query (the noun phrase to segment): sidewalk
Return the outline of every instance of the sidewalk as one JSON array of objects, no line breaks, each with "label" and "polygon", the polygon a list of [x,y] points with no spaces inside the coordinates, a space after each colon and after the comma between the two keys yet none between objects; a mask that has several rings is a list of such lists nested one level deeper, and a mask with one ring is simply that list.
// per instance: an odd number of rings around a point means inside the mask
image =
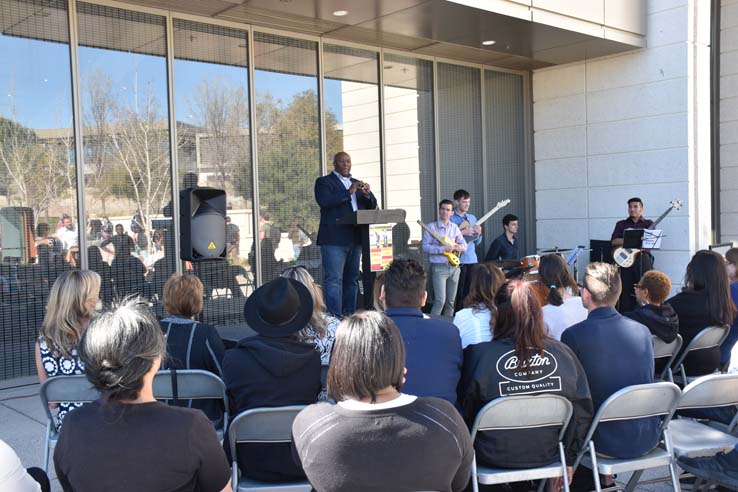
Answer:
[{"label": "sidewalk", "polygon": [[[43,453],[46,416],[42,408],[38,395],[39,384],[10,389],[0,390],[0,438],[8,443],[17,453],[25,467],[37,466],[43,468]],[[673,490],[669,482],[650,485],[639,485],[635,490],[643,492],[667,492]],[[53,492],[61,492],[61,488],[58,482],[54,471],[52,455],[49,465],[49,476],[51,480]],[[643,479],[668,476],[668,469],[664,467],[644,473]],[[625,484],[629,475],[624,474],[619,476],[617,481]]]}]

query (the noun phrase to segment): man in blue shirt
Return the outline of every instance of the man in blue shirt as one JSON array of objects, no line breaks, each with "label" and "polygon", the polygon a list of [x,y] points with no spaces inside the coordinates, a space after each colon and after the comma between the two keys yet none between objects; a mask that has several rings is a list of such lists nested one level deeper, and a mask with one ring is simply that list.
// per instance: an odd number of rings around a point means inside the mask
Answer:
[{"label": "man in blue shirt", "polygon": [[403,392],[418,396],[443,398],[455,405],[457,401],[456,389],[461,375],[463,356],[459,331],[453,324],[445,320],[425,317],[420,309],[425,303],[427,295],[425,289],[426,275],[422,265],[414,259],[399,259],[392,262],[384,275],[384,284],[380,292],[380,299],[386,307],[385,313],[395,322],[401,334],[406,350],[406,381],[403,387]]},{"label": "man in blue shirt", "polygon": [[[582,303],[589,312],[587,319],[566,329],[562,334],[561,341],[570,347],[580,360],[587,376],[595,411],[613,394],[625,387],[632,385],[653,383],[654,368],[653,347],[651,335],[647,327],[618,313],[615,309],[621,290],[621,281],[617,266],[596,262],[587,265],[582,292]],[[651,450],[659,440],[658,417],[648,417],[640,419],[610,422],[599,425],[594,437],[596,452],[617,458],[631,458],[640,456]]]},{"label": "man in blue shirt", "polygon": [[471,278],[469,274],[472,265],[478,262],[476,251],[476,246],[482,243],[482,234],[481,227],[477,224],[477,218],[472,214],[468,212],[471,201],[469,192],[463,189],[459,189],[453,195],[455,206],[454,213],[450,220],[458,226],[467,243],[467,248],[465,252],[460,255],[460,273],[454,310],[457,311],[463,308],[463,301],[468,293]]},{"label": "man in blue shirt", "polygon": [[460,271],[459,267],[451,264],[445,253],[452,252],[460,254],[467,250],[467,244],[457,225],[450,220],[453,213],[453,201],[444,198],[439,204],[439,219],[427,225],[428,229],[441,239],[447,238],[452,244],[444,244],[437,239],[426,229],[423,234],[422,247],[424,253],[428,254],[428,260],[430,264],[434,299],[431,314],[435,316],[443,315],[449,318],[453,316]]}]

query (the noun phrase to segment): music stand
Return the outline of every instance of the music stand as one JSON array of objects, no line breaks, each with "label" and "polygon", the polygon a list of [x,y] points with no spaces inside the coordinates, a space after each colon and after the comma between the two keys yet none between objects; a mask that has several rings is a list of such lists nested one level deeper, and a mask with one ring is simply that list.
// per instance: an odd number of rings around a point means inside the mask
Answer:
[{"label": "music stand", "polygon": [[590,262],[596,261],[613,264],[614,262],[612,252],[613,247],[611,241],[607,240],[590,240]]},{"label": "music stand", "polygon": [[645,229],[626,229],[623,233],[623,249],[642,249],[644,235]]}]

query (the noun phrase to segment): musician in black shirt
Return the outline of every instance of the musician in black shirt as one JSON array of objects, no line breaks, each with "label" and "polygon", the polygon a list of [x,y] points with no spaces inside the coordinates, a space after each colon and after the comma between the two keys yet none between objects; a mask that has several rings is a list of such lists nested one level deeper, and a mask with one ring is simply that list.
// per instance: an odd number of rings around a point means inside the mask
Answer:
[{"label": "musician in black shirt", "polygon": [[[643,274],[647,271],[653,269],[653,257],[649,252],[645,250],[639,253],[633,265],[627,268],[620,267],[622,289],[618,305],[618,310],[622,313],[628,312],[634,310],[636,306],[634,286],[638,283]],[[614,247],[622,247],[624,239],[624,231],[627,229],[646,229],[652,226],[653,221],[643,217],[643,203],[640,198],[635,197],[628,200],[628,218],[621,220],[617,222],[611,237],[611,242]]]},{"label": "musician in black shirt", "polygon": [[508,214],[503,217],[503,226],[504,232],[493,241],[485,257],[485,261],[492,261],[502,259],[519,259],[519,250],[516,236],[519,226],[518,217],[512,214]]}]

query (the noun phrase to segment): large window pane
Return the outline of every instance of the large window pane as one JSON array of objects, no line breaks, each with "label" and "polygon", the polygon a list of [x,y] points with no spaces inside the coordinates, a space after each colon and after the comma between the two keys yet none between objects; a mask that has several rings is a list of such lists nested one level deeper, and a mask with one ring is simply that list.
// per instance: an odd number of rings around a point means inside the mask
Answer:
[{"label": "large window pane", "polygon": [[426,223],[436,220],[437,212],[435,181],[435,163],[433,97],[433,63],[429,61],[391,54],[384,56],[384,86],[387,193],[387,209],[405,209],[407,213],[406,224],[397,224],[393,231],[393,243],[396,257],[411,257],[422,259],[421,245],[422,231],[416,220]]},{"label": "large window pane", "polygon": [[296,263],[307,267],[316,279],[320,279],[320,256],[315,240],[319,222],[319,212],[313,193],[315,179],[321,174],[320,153],[320,132],[317,69],[317,43],[262,33],[254,33],[256,111],[256,128],[258,151],[259,217],[259,233],[261,240],[262,278],[266,282],[278,275],[285,266]]},{"label": "large window pane", "polygon": [[[480,217],[485,213],[484,204],[482,170],[481,82],[479,69],[443,63],[438,63],[438,126],[440,173],[440,190],[442,199],[453,199],[453,193],[459,189],[464,189],[470,193],[472,202],[470,212]],[[483,254],[480,246],[478,254]]]},{"label": "large window pane", "polygon": [[66,1],[36,1],[0,0],[0,122],[0,380],[35,374],[33,347],[42,320],[50,286],[61,272],[74,267],[79,262],[76,196],[76,179]]},{"label": "large window pane", "polygon": [[381,207],[381,172],[378,69],[378,53],[354,48],[325,44],[323,49],[325,109],[327,161],[328,170],[332,169],[332,158],[338,151],[345,151],[351,155],[352,163],[352,175],[361,180],[369,183]]},{"label": "large window pane", "polygon": [[[174,19],[174,56],[175,102],[178,140],[177,145],[178,162],[183,187],[193,183],[184,183],[186,174],[202,186],[209,186],[226,190],[229,223],[227,227],[227,244],[228,262],[213,260],[199,263],[195,271],[200,276],[205,288],[203,321],[214,324],[228,324],[240,322],[245,298],[253,284],[248,262],[248,255],[253,243],[253,198],[250,148],[248,82],[248,32],[240,30]],[[168,276],[156,269],[153,285],[159,293]]]},{"label": "large window pane", "polygon": [[165,28],[165,17],[80,2],[77,7],[78,15],[80,85],[83,119],[83,140],[85,172],[85,199],[88,223],[89,265],[103,278],[102,299],[107,303],[114,297],[136,294],[156,300],[156,293],[150,284],[157,270],[172,271],[174,257],[167,245],[169,224],[163,209],[171,202],[171,182],[169,146]]},{"label": "large window pane", "polygon": [[485,76],[487,177],[486,190],[490,207],[506,198],[511,198],[511,203],[485,225],[486,245],[488,246],[494,238],[503,232],[501,221],[504,214],[511,213],[519,217],[521,224],[517,235],[521,255],[526,254],[527,241],[526,228],[532,226],[526,223],[526,188],[523,80],[521,75],[485,70]]}]

